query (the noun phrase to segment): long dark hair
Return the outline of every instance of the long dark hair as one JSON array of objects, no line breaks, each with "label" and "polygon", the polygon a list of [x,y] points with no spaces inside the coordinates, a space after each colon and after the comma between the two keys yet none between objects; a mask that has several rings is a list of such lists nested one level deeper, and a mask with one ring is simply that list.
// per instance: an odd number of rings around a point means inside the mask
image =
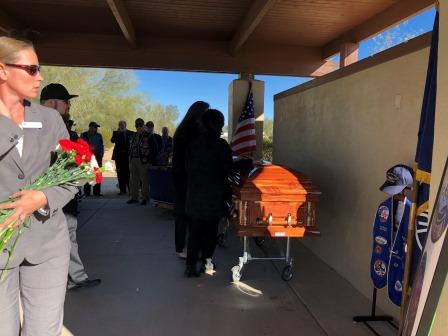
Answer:
[{"label": "long dark hair", "polygon": [[208,109],[210,105],[203,101],[196,101],[191,105],[183,119],[177,128],[173,136],[173,141],[180,143],[180,141],[184,142],[184,141],[188,142],[193,136],[199,132],[201,132],[203,127],[202,122],[202,117],[204,113]]},{"label": "long dark hair", "polygon": [[210,138],[220,138],[224,124],[224,117],[222,113],[218,110],[216,109],[208,109],[203,115],[202,119],[205,129],[204,135],[205,135]]}]

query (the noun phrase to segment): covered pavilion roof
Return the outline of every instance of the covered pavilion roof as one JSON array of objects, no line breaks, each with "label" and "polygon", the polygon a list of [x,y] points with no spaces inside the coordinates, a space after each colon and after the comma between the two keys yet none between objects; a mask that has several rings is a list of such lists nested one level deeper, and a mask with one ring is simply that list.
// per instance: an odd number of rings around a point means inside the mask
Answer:
[{"label": "covered pavilion roof", "polygon": [[335,70],[337,63],[326,60],[347,46],[353,45],[433,5],[434,0],[203,0],[3,0],[0,5],[0,33],[7,34],[13,31],[30,33],[42,64],[59,65],[200,71],[308,76],[319,76]]}]

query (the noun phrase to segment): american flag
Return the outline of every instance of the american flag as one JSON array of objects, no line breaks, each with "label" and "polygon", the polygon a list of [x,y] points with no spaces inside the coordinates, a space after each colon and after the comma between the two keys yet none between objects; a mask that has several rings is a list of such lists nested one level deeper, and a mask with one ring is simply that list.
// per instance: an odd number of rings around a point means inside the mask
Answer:
[{"label": "american flag", "polygon": [[232,151],[235,156],[254,152],[256,149],[255,119],[254,113],[254,109],[253,96],[252,90],[250,90],[248,95],[246,101],[244,108],[239,118],[234,134],[231,145]]}]

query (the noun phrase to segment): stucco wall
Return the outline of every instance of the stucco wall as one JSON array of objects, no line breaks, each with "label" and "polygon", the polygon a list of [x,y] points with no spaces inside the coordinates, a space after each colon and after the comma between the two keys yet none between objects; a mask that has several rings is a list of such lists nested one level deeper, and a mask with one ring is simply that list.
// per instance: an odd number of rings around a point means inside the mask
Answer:
[{"label": "stucco wall", "polygon": [[[385,170],[397,163],[412,164],[415,153],[417,134],[429,49],[425,48],[420,50],[316,87],[275,100],[274,133],[274,161],[296,169],[308,175],[322,191],[322,198],[318,210],[318,224],[323,237],[304,239],[304,243],[315,253],[336,270],[366,296],[371,297],[372,285],[369,272],[372,240],[372,224],[377,205],[387,197],[377,189],[385,181]],[[379,292],[378,304],[384,310],[398,318],[399,310],[386,299],[385,289]],[[443,133],[440,124],[438,132]],[[447,128],[445,115],[445,132]]]}]

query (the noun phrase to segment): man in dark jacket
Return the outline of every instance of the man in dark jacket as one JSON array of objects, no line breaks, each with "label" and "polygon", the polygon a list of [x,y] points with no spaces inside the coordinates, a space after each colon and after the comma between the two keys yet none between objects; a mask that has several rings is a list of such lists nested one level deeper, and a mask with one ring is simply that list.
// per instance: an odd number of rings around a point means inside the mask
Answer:
[{"label": "man in dark jacket", "polygon": [[[99,166],[102,167],[102,159],[104,155],[104,147],[102,135],[98,132],[99,124],[92,120],[89,124],[89,129],[81,134],[81,138],[85,140],[90,146],[92,153],[94,154]],[[101,183],[98,183],[93,186],[93,196],[102,196],[101,191]],[[91,192],[91,186],[87,183],[84,187],[84,191],[87,196],[90,196]]]},{"label": "man in dark jacket", "polygon": [[118,195],[126,194],[129,187],[129,178],[130,174],[129,169],[129,152],[132,139],[134,132],[127,130],[126,125],[126,121],[122,120],[118,124],[118,129],[114,131],[111,139],[111,142],[115,144],[112,156],[112,160],[115,160],[117,175],[120,191]]}]

